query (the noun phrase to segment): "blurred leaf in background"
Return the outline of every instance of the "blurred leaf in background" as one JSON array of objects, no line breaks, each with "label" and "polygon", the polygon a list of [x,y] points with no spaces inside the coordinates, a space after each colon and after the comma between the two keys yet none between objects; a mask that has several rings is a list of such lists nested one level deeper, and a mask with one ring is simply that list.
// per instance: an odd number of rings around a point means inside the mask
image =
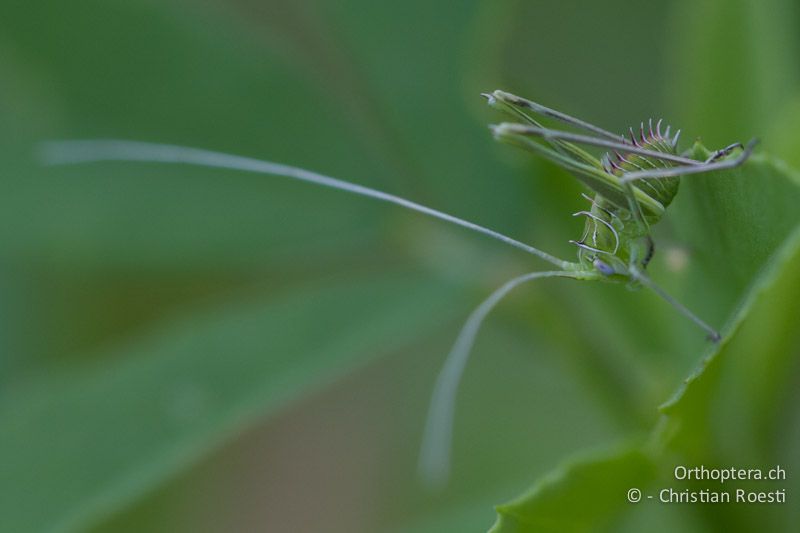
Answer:
[{"label": "blurred leaf in background", "polygon": [[[414,477],[419,437],[433,378],[464,317],[500,281],[541,266],[486,239],[369,201],[284,180],[214,169],[108,163],[63,169],[43,168],[33,156],[36,143],[53,138],[115,137],[191,145],[293,164],[408,197],[569,257],[580,225],[568,215],[583,203],[575,180],[559,170],[492,143],[486,124],[499,118],[484,108],[478,92],[506,88],[616,130],[659,115],[712,147],[765,134],[764,149],[793,160],[800,133],[784,113],[798,98],[796,57],[799,19],[789,0],[638,3],[622,0],[593,4],[499,1],[377,3],[267,0],[25,2],[1,0],[0,10],[0,153],[6,166],[0,184],[0,421],[0,531],[486,531],[495,519],[493,505],[514,499],[577,453],[584,461],[623,442],[658,441],[666,451],[655,460],[659,472],[678,460],[754,463],[790,458],[797,441],[797,343],[790,331],[798,299],[790,297],[797,268],[788,239],[797,226],[797,173],[768,155],[728,174],[687,179],[658,236],[652,276],[734,336],[713,355],[712,371],[685,389],[697,406],[660,415],[657,410],[703,357],[703,337],[651,294],[562,282],[529,287],[503,302],[480,335],[459,397],[452,482],[440,495],[425,492]],[[597,507],[613,531],[745,531],[760,519],[738,509],[629,508],[621,495],[614,508]],[[774,532],[797,518],[787,507],[763,520]],[[719,421],[712,429],[679,422],[687,411]],[[587,494],[593,486],[572,479],[566,467],[564,494]],[[547,504],[548,517],[569,506]],[[599,527],[590,517],[581,531]],[[744,408],[748,424],[736,427]],[[770,260],[779,248],[787,259]],[[688,259],[677,269],[674,254]]]}]

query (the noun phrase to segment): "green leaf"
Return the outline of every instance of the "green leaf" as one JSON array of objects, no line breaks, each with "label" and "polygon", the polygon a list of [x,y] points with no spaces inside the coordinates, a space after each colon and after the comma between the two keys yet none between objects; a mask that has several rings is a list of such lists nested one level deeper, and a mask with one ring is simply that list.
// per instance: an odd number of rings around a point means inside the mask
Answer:
[{"label": "green leaf", "polygon": [[[729,323],[725,330],[729,334],[736,330],[737,321],[747,312],[749,298],[758,282],[767,283],[775,273],[761,271],[796,228],[800,219],[796,206],[800,204],[800,180],[779,161],[759,155],[741,169],[731,172],[689,177],[683,180],[681,192],[666,218],[679,252],[688,256],[688,265],[676,271],[665,267],[657,253],[656,279],[666,279],[666,285],[682,301],[715,324]],[[713,144],[749,139],[762,133],[781,103],[790,93],[797,73],[789,44],[791,32],[778,2],[765,10],[763,3],[747,2],[710,1],[683,3],[675,13],[679,46],[674,68],[680,72],[679,85],[671,90],[670,96],[681,113],[681,127]],[[697,354],[684,340],[691,337],[691,327],[679,324],[666,312],[655,311],[663,319],[656,322],[658,329],[673,330],[670,353]],[[586,499],[585,486],[576,479],[569,496],[581,505],[569,507],[568,512],[579,512]],[[556,506],[543,505],[530,511],[534,519],[547,516]],[[600,519],[586,525],[586,529],[601,529]],[[705,432],[687,432],[703,442]],[[564,522],[555,521],[551,528],[558,531]],[[756,73],[744,80],[741,75],[743,71]],[[706,354],[713,354],[718,347],[711,347]]]},{"label": "green leaf", "polygon": [[[704,289],[696,289],[700,296],[693,299],[687,294],[683,301],[696,302],[695,307],[730,315],[723,344],[710,347],[682,395],[697,396],[681,413],[682,438],[704,447],[710,447],[708,410],[713,401],[713,387],[694,384],[715,381],[714,361],[724,356],[724,346],[749,314],[755,298],[783,272],[796,272],[787,263],[787,254],[795,253],[800,233],[800,213],[795,208],[800,200],[800,179],[780,162],[763,155],[755,157],[738,170],[684,178],[682,195],[677,200],[672,222],[681,242],[689,246],[691,267],[672,281],[683,285],[684,290],[696,283]],[[650,477],[640,482],[625,475],[627,464],[631,469],[631,475],[638,473],[637,461],[625,454],[596,461],[580,462],[578,467],[567,468],[541,481],[516,502],[497,508],[501,518],[493,531],[583,531],[602,530],[613,514],[624,507],[624,498],[601,499],[597,510],[598,494],[616,493],[616,489],[643,485]],[[658,427],[655,431],[655,441],[667,446],[670,432]],[[650,459],[657,464],[670,460],[667,456],[658,455]],[[709,272],[717,273],[717,284],[709,284]],[[613,488],[607,484],[610,478],[615,479]],[[704,307],[701,300],[714,303]],[[738,261],[722,260],[734,256]],[[719,274],[720,264],[727,270]],[[777,321],[786,327],[786,320]]]},{"label": "green leaf", "polygon": [[[699,267],[699,275],[677,276],[685,292],[696,295],[697,307],[727,320],[724,342],[708,348],[696,364],[694,370],[663,409],[681,429],[679,439],[684,450],[696,455],[723,454],[708,413],[725,402],[720,398],[720,368],[727,367],[742,334],[740,330],[761,322],[767,315],[773,322],[772,328],[787,328],[791,317],[756,304],[764,298],[764,292],[795,270],[788,258],[794,253],[800,216],[796,207],[800,201],[800,175],[781,161],[768,155],[757,155],[739,171],[684,179],[674,210],[678,240],[689,245],[691,262]],[[788,126],[787,100],[796,90],[797,74],[795,32],[790,24],[795,6],[786,0],[724,2],[716,0],[678,3],[675,15],[676,54],[672,65],[679,83],[672,94],[675,109],[680,110],[683,124],[712,146],[736,140],[744,140],[771,132],[762,144],[765,152],[792,156],[789,147],[797,143],[797,129]],[[773,337],[765,337],[760,346],[753,345],[749,357],[754,361],[784,359],[785,351],[776,345]],[[773,395],[760,396],[760,418],[773,419],[778,408]],[[759,454],[753,446],[739,458],[752,462]],[[755,407],[744,401],[739,390],[734,405]]]},{"label": "green leaf", "polygon": [[[539,231],[534,245],[555,239],[564,251],[577,230],[567,213],[581,202],[572,179],[538,166],[542,179],[511,169],[490,141],[477,92],[501,86],[497,79],[525,80],[524,95],[573,93],[579,104],[565,111],[627,124],[661,111],[652,94],[664,92],[686,107],[685,124],[714,144],[750,138],[782,101],[795,66],[778,0],[761,10],[707,1],[687,7],[696,35],[677,34],[686,47],[678,67],[692,73],[677,89],[659,70],[656,50],[641,43],[664,41],[648,19],[667,7],[631,6],[620,0],[581,13],[581,26],[538,5],[513,18],[514,32],[487,16],[495,2],[409,2],[392,7],[363,0],[202,3],[96,0],[73,5],[52,1],[3,3],[0,14],[3,36],[0,142],[5,171],[0,190],[2,346],[21,365],[3,373],[0,415],[15,429],[0,437],[4,453],[1,511],[14,532],[26,524],[81,527],[117,510],[288,402],[313,395],[318,387],[384,352],[419,341],[446,319],[443,301],[456,293],[427,282],[365,279],[364,271],[384,270],[409,253],[451,276],[475,280],[476,265],[490,264],[492,281],[521,266],[482,249],[453,254],[463,243],[446,230],[439,235],[364,200],[291,182],[216,170],[116,164],[44,171],[29,159],[32,142],[52,137],[121,137],[189,144],[299,165],[397,193],[523,238]],[[507,306],[482,338],[484,356],[465,384],[455,452],[461,467],[448,501],[485,501],[486,483],[548,469],[556,456],[645,428],[664,392],[697,355],[702,336],[651,294],[582,286],[526,293],[526,305]],[[724,322],[796,222],[796,194],[777,164],[765,157],[740,172],[687,179],[671,218],[675,243],[688,243],[688,268],[674,273],[664,266],[668,244],[655,256],[654,277],[716,325]],[[393,482],[363,514],[408,516],[420,508],[414,488],[394,483],[414,462],[392,458],[379,474]],[[413,456],[424,400],[417,400],[413,421],[390,420],[391,449]],[[595,470],[588,460],[536,494],[550,504],[542,511],[565,509],[558,486],[580,495],[583,485],[571,477]],[[163,401],[179,410],[206,409],[181,427],[155,424],[152,390],[172,390]],[[256,296],[251,307],[228,304],[230,287],[251,287],[262,279],[288,293],[282,298]],[[474,29],[484,25],[511,37],[498,58],[483,58],[484,43],[473,43]],[[543,394],[535,409],[510,393],[527,386]],[[753,413],[774,414],[775,396],[760,392]],[[456,520],[463,531],[491,510],[486,506]],[[195,381],[220,392],[198,408]],[[352,283],[312,282],[323,275],[337,278],[357,267]],[[199,301],[223,302],[204,313],[186,311]],[[557,396],[565,407],[553,415],[544,400]],[[599,28],[605,36],[587,51],[586,37]],[[417,399],[429,392],[416,371],[414,380]],[[577,62],[550,53],[554,41]],[[284,357],[272,358],[268,346],[285,347]],[[607,90],[585,80],[610,78]],[[615,411],[619,425],[608,423],[605,411]],[[765,376],[760,389],[769,391],[774,378]],[[63,342],[80,329],[82,342]],[[227,505],[212,498],[209,513]],[[515,72],[496,76],[496,64]],[[10,350],[24,335],[25,350]],[[233,346],[223,357],[214,346]]]},{"label": "green leaf", "polygon": [[756,154],[740,168],[729,171],[687,177],[682,180],[680,193],[670,211],[670,222],[675,231],[677,241],[688,251],[695,278],[686,282],[698,284],[689,293],[699,289],[699,283],[704,283],[703,296],[697,300],[711,300],[728,315],[754,282],[760,271],[800,222],[800,212],[796,208],[800,199],[800,175],[787,167],[784,163],[766,154]]},{"label": "green leaf", "polygon": [[[662,407],[668,423],[662,436],[663,442],[678,452],[690,463],[724,467],[738,465],[767,469],[779,464],[786,469],[796,465],[796,449],[791,444],[791,429],[798,412],[797,401],[800,336],[794,319],[800,310],[800,229],[799,227],[772,259],[758,278],[734,318],[731,333],[716,351],[709,353],[672,400]],[[788,531],[797,523],[798,513],[793,505],[777,505],[750,509],[733,508],[727,517],[718,517],[721,526],[728,530],[742,530]],[[755,483],[738,482],[727,489],[732,490],[742,488],[760,491],[782,489],[791,494],[800,489],[797,478],[788,474],[786,480]],[[697,487],[719,489],[713,482],[697,482]]]},{"label": "green leaf", "polygon": [[404,517],[400,526],[389,528],[386,533],[460,533],[486,530],[480,526],[488,523],[492,520],[493,512],[491,506],[491,500],[487,501],[488,494],[494,494],[496,490],[488,489],[482,494],[479,500],[466,498],[454,506],[439,505],[434,512],[415,516],[410,520]]},{"label": "green leaf", "polygon": [[374,359],[425,338],[450,319],[456,297],[440,283],[406,273],[378,278],[313,285],[267,302],[242,303],[179,319],[131,342],[129,346],[107,351],[100,363],[66,368],[17,383],[0,395],[0,415],[5,429],[0,436],[0,494],[0,530],[16,532],[81,529],[163,482],[251,424]]},{"label": "green leaf", "polygon": [[580,533],[600,530],[607,525],[627,506],[631,505],[627,499],[627,492],[634,487],[643,491],[655,476],[655,469],[651,459],[639,446],[633,445],[613,452],[597,453],[578,459],[572,460],[541,480],[526,493],[510,503],[497,506],[498,519],[489,533]]},{"label": "green leaf", "polygon": [[[703,402],[696,399],[711,392],[712,387],[703,383],[712,381],[717,377],[717,369],[731,345],[742,343],[770,357],[781,357],[782,351],[780,347],[787,336],[793,334],[794,329],[784,317],[790,316],[794,302],[790,295],[794,294],[798,261],[797,257],[800,253],[800,227],[796,227],[794,232],[785,241],[754,281],[745,298],[732,318],[728,336],[720,345],[713,348],[702,360],[698,368],[690,375],[671,400],[663,406],[663,411],[669,415],[688,414],[701,414],[700,403],[708,409],[710,401],[708,397]],[[752,336],[754,331],[760,331],[760,335]],[[773,371],[767,360],[763,363]],[[747,329],[746,333],[739,332],[743,328]]]}]

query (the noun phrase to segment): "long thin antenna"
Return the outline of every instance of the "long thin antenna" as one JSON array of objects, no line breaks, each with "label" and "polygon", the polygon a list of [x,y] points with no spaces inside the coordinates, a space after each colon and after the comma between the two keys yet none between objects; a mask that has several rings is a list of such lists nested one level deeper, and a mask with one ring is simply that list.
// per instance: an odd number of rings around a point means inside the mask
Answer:
[{"label": "long thin antenna", "polygon": [[433,489],[441,488],[448,481],[450,470],[450,456],[457,391],[466,365],[477,334],[484,320],[501,299],[518,286],[529,281],[542,278],[559,277],[578,279],[593,279],[600,276],[596,272],[545,271],[529,273],[513,278],[497,289],[472,312],[461,330],[438,375],[432,396],[423,436],[418,467],[419,474],[425,484]]},{"label": "long thin antenna", "polygon": [[495,231],[397,196],[297,167],[261,160],[195,148],[155,143],[119,140],[70,140],[45,142],[41,146],[41,157],[46,164],[59,165],[106,161],[131,161],[186,164],[246,171],[288,177],[394,204],[468,229],[483,234],[534,255],[560,268],[568,268],[571,264],[547,253]]}]

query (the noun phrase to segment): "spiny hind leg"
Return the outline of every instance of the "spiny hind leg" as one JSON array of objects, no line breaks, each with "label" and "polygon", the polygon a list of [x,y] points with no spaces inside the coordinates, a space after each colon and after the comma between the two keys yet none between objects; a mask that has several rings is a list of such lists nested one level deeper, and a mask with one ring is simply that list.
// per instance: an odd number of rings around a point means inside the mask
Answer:
[{"label": "spiny hind leg", "polygon": [[[550,108],[519,96],[500,90],[496,90],[489,94],[483,94],[488,100],[490,105],[495,106],[498,101],[513,109],[519,110],[524,109],[532,112],[538,115],[548,117],[606,138],[617,141],[624,141],[624,137],[606,130],[595,125],[564,113]],[[530,120],[534,125],[539,123],[534,119]],[[523,117],[528,118],[525,113],[522,113]]]},{"label": "spiny hind leg", "polygon": [[[659,179],[682,176],[688,174],[696,174],[738,167],[748,159],[758,141],[753,139],[745,147],[740,143],[734,143],[713,153],[704,163],[694,166],[680,166],[661,169],[652,169],[628,173],[620,178],[620,182],[625,188],[631,211],[636,222],[645,236],[645,253],[639,261],[644,268],[650,261],[655,251],[654,243],[650,235],[649,228],[644,218],[640,207],[635,200],[632,185],[634,181],[645,179]],[[741,148],[743,152],[740,156],[734,159],[725,161],[718,161],[719,159],[728,155],[737,148]],[[636,263],[635,249],[631,259],[632,265]]]},{"label": "spiny hind leg", "polygon": [[730,154],[733,150],[737,148],[744,149],[744,145],[740,142],[736,142],[722,149],[716,151],[708,158],[705,160],[704,164],[712,163]]},{"label": "spiny hind leg", "polygon": [[697,174],[734,168],[739,166],[745,162],[750,156],[758,141],[757,139],[752,139],[744,148],[742,152],[737,158],[720,161],[716,160],[737,148],[740,144],[735,144],[718,151],[710,157],[711,162],[708,162],[694,166],[677,166],[661,169],[655,169],[632,172],[628,173],[619,179],[622,184],[629,184],[635,181],[645,179],[660,179],[684,176],[691,174]]}]

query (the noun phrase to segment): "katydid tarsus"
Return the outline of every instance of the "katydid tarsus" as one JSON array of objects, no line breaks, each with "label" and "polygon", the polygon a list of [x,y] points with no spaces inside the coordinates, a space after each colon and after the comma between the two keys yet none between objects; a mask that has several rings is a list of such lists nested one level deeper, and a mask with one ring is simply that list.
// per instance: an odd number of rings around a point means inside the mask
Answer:
[{"label": "katydid tarsus", "polygon": [[[188,147],[123,140],[80,140],[52,141],[43,144],[41,154],[46,164],[71,164],[104,161],[132,161],[186,164],[239,170],[292,178],[394,204],[478,232],[533,255],[553,265],[555,269],[527,273],[512,279],[495,291],[474,310],[462,328],[437,378],[424,431],[419,467],[423,480],[432,485],[440,485],[448,479],[452,430],[458,386],[480,326],[489,313],[503,297],[516,287],[532,280],[554,277],[615,282],[647,287],[706,332],[708,338],[716,342],[721,338],[718,332],[655,284],[644,272],[655,251],[649,228],[661,218],[677,192],[680,176],[732,168],[742,164],[750,155],[756,143],[752,141],[745,147],[736,143],[715,152],[702,162],[677,151],[679,131],[673,135],[658,122],[641,123],[637,130],[630,129],[627,135],[618,135],[576,118],[500,90],[484,95],[491,106],[511,115],[522,122],[507,122],[491,126],[491,131],[498,140],[526,149],[568,170],[588,188],[592,196],[583,194],[591,206],[574,214],[586,218],[583,234],[580,239],[571,241],[578,249],[578,260],[573,262],[560,259],[539,249],[490,229],[394,195],[293,166]],[[544,127],[543,119],[563,123],[583,133],[577,133]],[[608,150],[600,159],[580,146],[589,146]],[[735,150],[742,150],[736,157],[729,157]]]}]

